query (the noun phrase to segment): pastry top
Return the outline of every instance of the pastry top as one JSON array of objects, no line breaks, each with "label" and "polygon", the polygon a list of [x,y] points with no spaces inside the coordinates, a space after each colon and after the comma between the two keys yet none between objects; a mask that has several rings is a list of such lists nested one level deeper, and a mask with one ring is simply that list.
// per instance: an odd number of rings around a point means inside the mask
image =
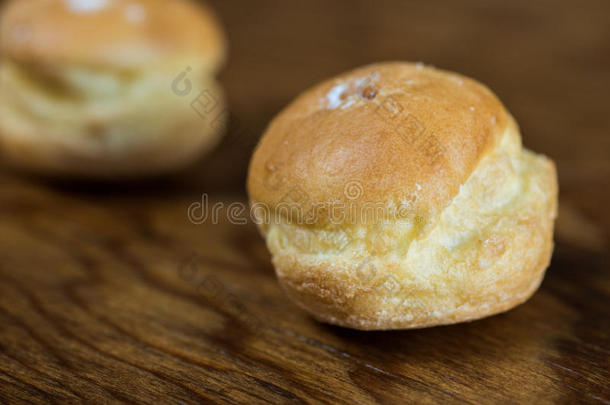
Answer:
[{"label": "pastry top", "polygon": [[20,62],[81,64],[91,66],[130,68],[163,62],[168,58],[203,59],[208,71],[215,71],[223,61],[225,52],[225,40],[216,18],[208,8],[188,0],[9,0],[3,9],[0,18],[0,50],[4,56]]},{"label": "pastry top", "polygon": [[[435,216],[449,204],[486,154],[496,146],[507,129],[517,126],[496,96],[484,85],[460,75],[418,64],[392,62],[371,65],[354,70],[324,82],[303,93],[272,121],[261,140],[250,164],[248,187],[252,202],[265,204],[272,209],[298,195],[309,204],[341,203],[357,208],[370,203],[382,203],[388,208],[398,210],[407,203],[409,216]],[[317,221],[322,223],[327,215],[318,209]]]}]

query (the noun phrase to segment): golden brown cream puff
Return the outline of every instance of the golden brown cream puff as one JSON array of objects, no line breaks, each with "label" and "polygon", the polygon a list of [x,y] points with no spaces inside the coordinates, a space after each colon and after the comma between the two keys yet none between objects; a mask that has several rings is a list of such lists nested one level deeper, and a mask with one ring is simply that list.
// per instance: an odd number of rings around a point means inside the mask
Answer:
[{"label": "golden brown cream puff", "polygon": [[359,329],[372,330],[416,328],[473,320],[505,311],[527,300],[537,289],[551,258],[554,220],[557,212],[557,178],[553,161],[522,148],[519,127],[494,94],[483,85],[464,76],[418,64],[396,62],[377,64],[360,68],[321,83],[299,96],[271,122],[255,151],[249,169],[248,187],[252,210],[267,243],[280,283],[294,301],[323,322]]}]

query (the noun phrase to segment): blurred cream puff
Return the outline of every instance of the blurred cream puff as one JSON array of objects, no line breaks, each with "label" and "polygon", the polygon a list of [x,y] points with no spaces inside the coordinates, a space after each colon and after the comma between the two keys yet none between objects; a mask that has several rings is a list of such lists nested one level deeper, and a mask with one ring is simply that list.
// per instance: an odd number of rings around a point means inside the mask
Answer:
[{"label": "blurred cream puff", "polygon": [[523,148],[518,126],[495,95],[483,85],[464,76],[418,64],[395,62],[366,66],[325,81],[302,94],[272,121],[255,151],[249,168],[248,189],[255,217],[265,237],[280,283],[291,298],[321,321],[352,328],[371,330],[417,328],[472,320],[505,311],[527,300],[539,288],[553,249],[553,226],[557,211],[557,178],[553,161]]},{"label": "blurred cream puff", "polygon": [[2,8],[0,18],[0,149],[5,160],[12,164],[40,174],[106,178],[140,176],[166,172],[189,164],[218,142],[223,126],[223,95],[214,77],[225,57],[225,40],[218,22],[209,8],[187,0],[11,0]]}]

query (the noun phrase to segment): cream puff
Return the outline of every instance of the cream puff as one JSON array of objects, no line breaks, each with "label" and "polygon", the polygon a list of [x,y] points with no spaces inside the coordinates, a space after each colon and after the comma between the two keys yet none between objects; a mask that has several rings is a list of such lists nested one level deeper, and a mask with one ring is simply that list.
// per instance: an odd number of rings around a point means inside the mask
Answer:
[{"label": "cream puff", "polygon": [[558,189],[555,166],[550,159],[522,148],[518,125],[490,89],[468,77],[418,64],[397,62],[377,64],[360,68],[326,81],[303,93],[271,122],[255,151],[249,168],[248,187],[252,211],[269,248],[279,281],[289,296],[321,322],[365,330],[416,328],[474,320],[502,312],[526,301],[540,285],[552,253]]},{"label": "cream puff", "polygon": [[218,143],[225,115],[222,92],[214,77],[225,56],[225,39],[218,21],[208,8],[189,0],[11,0],[2,8],[0,18],[0,150],[4,159],[17,166],[42,174],[109,178],[162,173],[188,164]]}]

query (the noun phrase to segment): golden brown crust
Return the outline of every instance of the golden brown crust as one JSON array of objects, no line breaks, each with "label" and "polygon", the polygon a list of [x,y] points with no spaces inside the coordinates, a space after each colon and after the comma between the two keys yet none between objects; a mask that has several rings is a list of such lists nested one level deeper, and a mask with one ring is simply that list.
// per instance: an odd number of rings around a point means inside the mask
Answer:
[{"label": "golden brown crust", "polygon": [[[359,69],[322,84],[303,94],[274,120],[261,141],[251,163],[248,184],[253,205],[266,207],[271,213],[261,225],[281,284],[292,299],[322,321],[353,328],[371,330],[423,327],[477,319],[509,309],[525,301],[539,286],[551,256],[553,225],[557,210],[557,176],[552,161],[522,149],[518,127],[497,99],[485,87],[461,76],[405,63],[389,63]],[[442,151],[441,155],[419,147],[412,131],[398,135],[396,121],[376,112],[389,96],[415,127],[424,127],[418,139],[434,137]],[[384,210],[367,216],[342,216],[339,222],[329,210],[310,210],[311,205],[330,203],[335,208],[363,210],[380,201]],[[282,209],[287,201],[314,216],[293,216]],[[365,96],[336,97],[340,90],[357,92]],[[358,80],[372,78],[359,87]]]},{"label": "golden brown crust", "polygon": [[[358,184],[365,193],[348,203],[371,202],[399,202],[418,192],[414,212],[424,216],[443,209],[457,193],[459,187],[470,175],[483,155],[497,142],[508,122],[508,116],[503,106],[485,86],[462,76],[415,64],[403,63],[383,63],[360,68],[327,81],[302,94],[272,121],[254,154],[250,167],[248,186],[251,199],[273,207],[284,199],[289,187],[298,187],[312,202],[345,201],[346,182]],[[374,98],[361,97],[362,92],[375,91]],[[344,99],[335,90],[345,85]]]},{"label": "golden brown crust", "polygon": [[105,66],[130,68],[165,62],[167,58],[173,59],[178,55],[185,59],[204,58],[209,71],[216,70],[224,58],[225,41],[217,20],[208,8],[187,0],[30,0],[26,1],[12,0],[4,6],[0,20],[0,50],[5,58],[10,58],[22,62],[32,62],[40,64],[76,64],[88,66]]}]

